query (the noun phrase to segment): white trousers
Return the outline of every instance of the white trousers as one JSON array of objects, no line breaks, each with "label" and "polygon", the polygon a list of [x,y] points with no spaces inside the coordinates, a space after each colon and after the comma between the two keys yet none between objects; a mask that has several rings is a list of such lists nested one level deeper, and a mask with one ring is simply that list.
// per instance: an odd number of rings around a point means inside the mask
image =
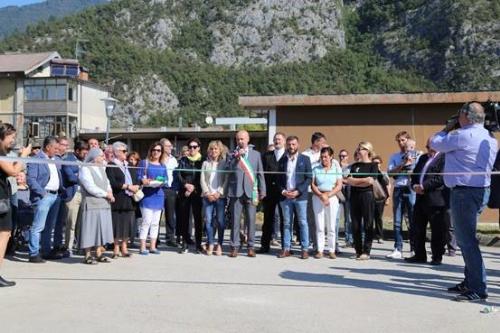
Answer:
[{"label": "white trousers", "polygon": [[328,245],[327,250],[331,252],[335,252],[336,230],[336,221],[339,208],[339,203],[338,199],[335,195],[329,199],[330,204],[328,206],[324,206],[318,196],[314,195],[312,200],[315,219],[317,242],[317,246],[318,252],[323,252],[325,248],[325,227],[326,225],[327,237]]},{"label": "white trousers", "polygon": [[150,239],[157,239],[158,237],[160,220],[162,209],[157,209],[159,210],[141,207],[142,218],[142,222],[139,228],[139,236],[140,240],[146,240],[149,232]]}]

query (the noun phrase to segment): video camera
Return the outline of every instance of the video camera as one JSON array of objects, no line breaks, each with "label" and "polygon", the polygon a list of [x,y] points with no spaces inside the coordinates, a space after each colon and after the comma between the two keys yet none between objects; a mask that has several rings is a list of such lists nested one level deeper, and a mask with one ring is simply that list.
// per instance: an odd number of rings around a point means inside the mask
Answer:
[{"label": "video camera", "polygon": [[[485,115],[484,126],[488,131],[493,132],[500,132],[500,102],[489,101],[483,103],[474,101],[465,104],[462,108],[466,107],[472,103],[478,103],[483,106]],[[460,111],[448,119],[444,130],[447,132],[460,128],[460,125],[458,120]]]}]

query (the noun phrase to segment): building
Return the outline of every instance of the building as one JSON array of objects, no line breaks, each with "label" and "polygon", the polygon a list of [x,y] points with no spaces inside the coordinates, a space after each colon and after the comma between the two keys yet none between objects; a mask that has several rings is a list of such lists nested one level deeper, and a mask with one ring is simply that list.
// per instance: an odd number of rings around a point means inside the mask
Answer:
[{"label": "building", "polygon": [[110,96],[108,90],[88,80],[88,71],[80,66],[77,60],[71,59],[64,59],[56,52],[47,52],[43,53],[17,54],[0,54],[0,121],[12,123],[18,130],[18,139],[24,143],[30,138],[36,142],[48,135],[56,135],[64,131],[68,137],[76,137],[81,130],[100,129],[106,129],[107,119],[103,99]]},{"label": "building", "polygon": [[[284,96],[243,96],[239,98],[239,104],[245,108],[262,112],[267,111],[268,117],[268,139],[270,143],[273,135],[278,131],[299,136],[303,150],[310,145],[310,137],[313,132],[319,131],[324,133],[337,154],[340,149],[345,148],[352,154],[360,141],[370,141],[378,154],[382,156],[385,163],[385,168],[390,155],[398,150],[395,141],[395,133],[406,129],[416,140],[418,149],[425,150],[425,143],[428,137],[444,127],[446,120],[456,113],[465,102],[472,101],[500,101],[500,91],[423,93],[401,94],[360,94],[308,96],[304,95]],[[486,220],[498,220],[490,209],[482,216]],[[386,209],[386,213],[390,213],[390,209]],[[496,133],[498,139],[500,133]]]}]

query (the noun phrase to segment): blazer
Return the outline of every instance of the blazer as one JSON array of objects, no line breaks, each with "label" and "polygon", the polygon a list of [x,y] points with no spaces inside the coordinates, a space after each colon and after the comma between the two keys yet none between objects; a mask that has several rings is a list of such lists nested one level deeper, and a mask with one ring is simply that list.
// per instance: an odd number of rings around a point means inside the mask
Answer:
[{"label": "blazer", "polygon": [[[267,194],[266,198],[270,200],[281,200],[281,191],[278,183],[279,173],[267,173],[264,175],[266,186]],[[282,156],[278,162],[276,159],[274,151],[269,151],[264,154],[262,158],[263,166],[264,171],[276,172],[280,172],[280,161],[284,158],[286,158],[286,151]]]},{"label": "blazer", "polygon": [[[230,155],[227,165],[226,170],[231,171],[228,175],[228,181],[227,196],[230,197],[237,198],[241,197],[245,194],[248,198],[252,198],[253,186],[249,178],[245,175],[244,171],[239,164],[239,158]],[[247,158],[256,176],[259,195],[263,197],[266,196],[266,186],[263,171],[263,167],[260,153],[249,148]]]},{"label": "blazer", "polygon": [[[125,175],[121,169],[117,167],[107,167],[106,170],[106,174],[113,192],[113,196],[115,197],[115,202],[110,204],[113,211],[131,211],[135,210],[134,202],[131,196],[127,195],[125,191],[122,188],[125,183]],[[115,166],[116,164],[114,162],[110,162],[109,165]]]},{"label": "blazer", "polygon": [[[27,183],[30,188],[30,199],[33,204],[45,196],[47,193],[45,189],[50,177],[50,172],[48,164],[42,163],[27,163]],[[41,150],[38,154],[32,158],[48,159],[47,155]],[[59,175],[59,190],[62,190],[62,177],[60,167],[56,167]]]},{"label": "blazer", "polygon": [[[61,194],[61,198],[64,202],[68,202],[72,200],[78,188],[78,181],[79,167],[72,165],[63,165],[61,168],[63,190]],[[79,162],[78,158],[73,154],[69,154],[62,160],[72,162]]]},{"label": "blazer", "polygon": [[[423,204],[424,204],[430,207],[449,207],[449,189],[445,186],[443,176],[432,174],[435,173],[440,173],[444,171],[445,157],[445,153],[440,153],[428,167],[424,176],[423,181],[424,195],[417,194],[417,200],[423,200]],[[412,187],[420,183],[420,174],[429,158],[428,154],[424,154],[419,158],[413,172],[415,174],[411,176],[411,183]]]},{"label": "blazer", "polygon": [[[310,186],[312,179],[312,171],[310,159],[309,157],[302,154],[299,154],[297,157],[295,180],[296,187],[294,188],[299,192],[299,196],[294,199],[298,201],[307,200],[308,196],[308,187]],[[286,152],[285,155],[279,160],[281,175],[280,173],[278,179],[278,183],[280,190],[280,194],[285,190],[287,190],[287,179],[288,175],[286,173],[287,169],[288,159]],[[281,195],[281,200],[285,200],[287,198]]]}]

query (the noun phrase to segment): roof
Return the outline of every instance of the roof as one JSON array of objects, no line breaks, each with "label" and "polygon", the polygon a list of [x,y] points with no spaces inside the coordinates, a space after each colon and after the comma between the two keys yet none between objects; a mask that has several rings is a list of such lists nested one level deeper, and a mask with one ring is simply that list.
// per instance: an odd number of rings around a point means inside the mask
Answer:
[{"label": "roof", "polygon": [[463,103],[471,101],[485,101],[489,100],[500,101],[500,91],[479,91],[477,92],[449,92],[427,93],[402,93],[380,94],[356,94],[334,95],[290,95],[268,96],[239,96],[239,105],[249,108],[260,108],[286,106],[320,106],[343,105],[366,105],[407,104],[438,104]]},{"label": "roof", "polygon": [[9,54],[0,54],[0,73],[18,73],[20,72],[26,75],[28,74],[42,65],[52,60],[53,59],[60,58],[59,52],[55,52],[33,53],[19,54],[15,53]]}]

